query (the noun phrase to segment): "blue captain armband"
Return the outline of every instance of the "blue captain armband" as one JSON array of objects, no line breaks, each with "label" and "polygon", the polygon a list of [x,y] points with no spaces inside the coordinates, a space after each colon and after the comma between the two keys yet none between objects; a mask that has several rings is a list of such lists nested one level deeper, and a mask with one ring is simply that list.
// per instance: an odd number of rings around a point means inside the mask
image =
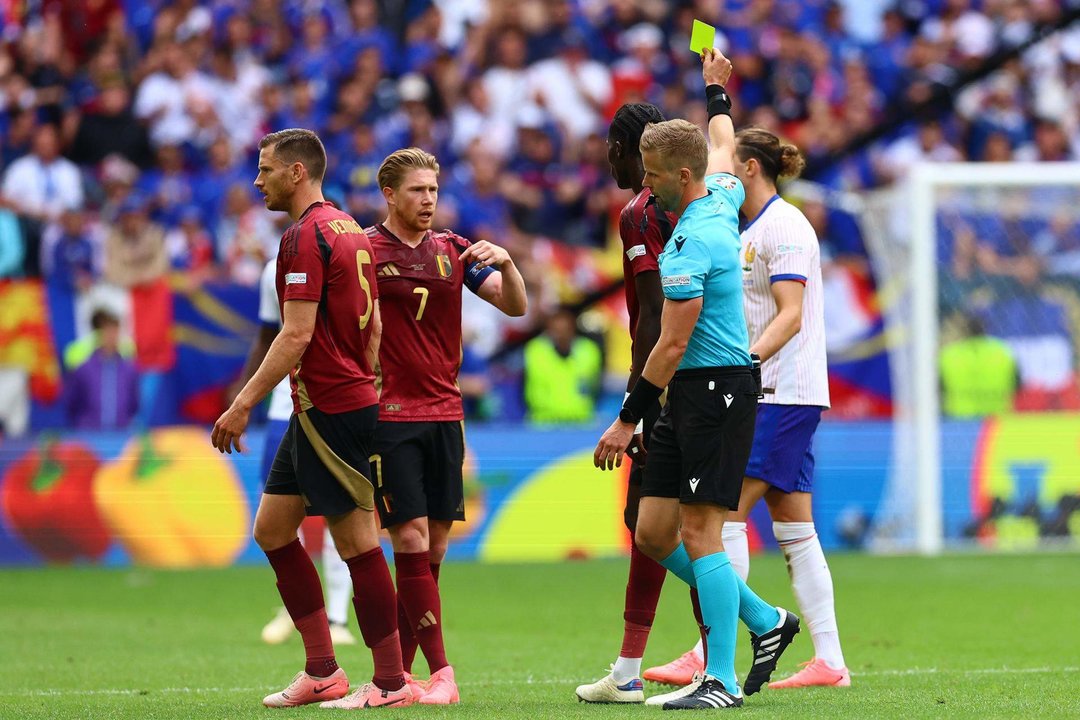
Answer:
[{"label": "blue captain armband", "polygon": [[481,266],[479,262],[473,262],[464,267],[464,283],[472,293],[476,293],[489,276],[496,271],[492,266]]}]

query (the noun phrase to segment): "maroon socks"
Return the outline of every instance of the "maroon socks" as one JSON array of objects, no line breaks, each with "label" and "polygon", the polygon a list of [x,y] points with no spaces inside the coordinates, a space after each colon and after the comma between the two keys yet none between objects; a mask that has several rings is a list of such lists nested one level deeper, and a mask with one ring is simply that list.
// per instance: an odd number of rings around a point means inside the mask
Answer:
[{"label": "maroon socks", "polygon": [[404,686],[404,681],[398,633],[396,608],[397,602],[393,583],[381,548],[377,548],[344,561],[349,568],[354,590],[353,602],[361,632],[366,645],[372,650],[375,670],[373,681],[380,688],[386,690],[397,690]]},{"label": "maroon socks", "polygon": [[402,640],[401,647],[403,660],[408,655],[407,667],[411,667],[417,645],[422,649],[432,674],[449,664],[446,658],[442,630],[441,603],[437,581],[439,565],[431,565],[429,551],[413,553],[395,553],[395,563],[398,593],[398,614]]},{"label": "maroon socks", "polygon": [[323,592],[317,571],[309,555],[298,539],[285,546],[265,553],[277,577],[277,586],[285,607],[302,637],[307,658],[305,672],[316,677],[327,677],[339,668],[336,662],[324,605]]}]

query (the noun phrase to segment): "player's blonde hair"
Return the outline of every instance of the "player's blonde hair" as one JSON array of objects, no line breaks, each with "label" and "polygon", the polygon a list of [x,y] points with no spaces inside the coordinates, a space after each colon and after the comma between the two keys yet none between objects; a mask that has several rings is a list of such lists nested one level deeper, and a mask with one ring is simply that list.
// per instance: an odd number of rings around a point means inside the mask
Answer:
[{"label": "player's blonde hair", "polygon": [[695,180],[703,180],[708,163],[708,146],[703,133],[695,124],[682,119],[675,119],[657,123],[649,123],[642,133],[639,145],[641,152],[657,152],[667,169],[687,167]]},{"label": "player's blonde hair", "polygon": [[388,187],[397,190],[407,173],[412,170],[421,169],[433,170],[438,175],[440,167],[434,155],[416,147],[411,147],[397,150],[385,158],[379,168],[377,175],[377,179],[380,189]]}]

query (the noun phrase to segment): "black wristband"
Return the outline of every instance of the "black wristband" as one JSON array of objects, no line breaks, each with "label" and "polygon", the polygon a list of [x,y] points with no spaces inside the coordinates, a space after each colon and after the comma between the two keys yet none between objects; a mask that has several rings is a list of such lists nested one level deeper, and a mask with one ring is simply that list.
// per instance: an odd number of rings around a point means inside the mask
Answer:
[{"label": "black wristband", "polygon": [[664,389],[652,384],[643,377],[640,377],[624,403],[619,415],[620,419],[624,422],[635,424],[642,419],[652,405],[658,402]]},{"label": "black wristband", "polygon": [[730,97],[723,86],[718,84],[711,84],[706,87],[707,109],[709,121],[716,115],[726,115],[730,116],[731,106],[731,102]]}]

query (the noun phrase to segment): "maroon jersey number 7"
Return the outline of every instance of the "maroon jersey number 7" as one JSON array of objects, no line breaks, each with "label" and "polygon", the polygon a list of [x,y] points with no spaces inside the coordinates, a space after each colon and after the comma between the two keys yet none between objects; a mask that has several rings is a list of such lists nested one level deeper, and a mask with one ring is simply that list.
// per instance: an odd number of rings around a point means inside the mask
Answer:
[{"label": "maroon jersey number 7", "polygon": [[382,377],[382,392],[380,402],[380,421],[412,422],[458,421],[463,419],[461,396],[457,383],[462,354],[462,286],[476,292],[493,270],[464,264],[459,257],[471,242],[449,231],[428,232],[417,247],[410,247],[380,224],[366,229],[376,255],[383,333],[379,361]]}]

